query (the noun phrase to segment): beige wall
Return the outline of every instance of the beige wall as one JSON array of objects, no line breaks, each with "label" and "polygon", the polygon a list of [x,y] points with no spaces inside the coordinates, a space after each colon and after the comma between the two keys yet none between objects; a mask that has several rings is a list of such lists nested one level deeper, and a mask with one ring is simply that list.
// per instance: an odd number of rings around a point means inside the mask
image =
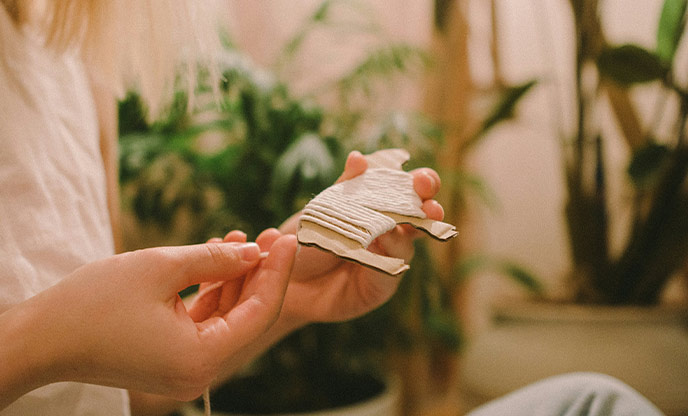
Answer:
[{"label": "beige wall", "polygon": [[[521,105],[517,121],[497,128],[472,159],[472,164],[494,189],[501,204],[496,212],[480,212],[470,229],[480,235],[469,237],[483,250],[520,261],[545,279],[548,287],[555,293],[559,292],[568,264],[568,250],[562,216],[564,193],[559,152],[559,132],[570,132],[573,121],[572,102],[573,48],[572,25],[566,0],[499,0],[498,5],[501,36],[499,40],[505,79],[515,83],[537,78],[541,83]],[[260,64],[271,65],[280,47],[319,2],[315,0],[277,0],[273,1],[231,1],[229,7],[230,25],[237,43]],[[291,74],[299,88],[306,90],[355,60],[367,40],[343,36],[323,36],[312,40],[297,71]],[[611,42],[637,42],[652,48],[661,0],[604,0],[604,24]],[[422,45],[429,44],[432,24],[432,2],[419,0],[374,1],[360,2],[379,18],[392,37]],[[489,82],[492,72],[487,46],[490,34],[488,0],[473,0],[470,5],[472,70],[479,85]],[[609,141],[609,165],[619,167],[609,181],[616,184],[612,204],[616,230],[623,230],[624,214],[616,209],[627,196],[622,169],[628,156],[619,139],[607,108],[601,106],[598,113]],[[520,292],[495,277],[486,276],[471,283],[474,291],[466,307],[480,309],[492,298]],[[652,91],[642,90],[636,98],[644,109],[650,110],[654,97]],[[419,90],[411,85],[405,97],[408,105],[418,105]],[[618,231],[616,240],[621,242],[622,232]]]},{"label": "beige wall", "polygon": [[[528,266],[544,280],[551,293],[562,294],[569,259],[563,216],[565,196],[558,134],[571,132],[575,114],[572,103],[573,42],[571,16],[564,0],[530,0],[512,1],[500,0],[502,31],[500,41],[505,77],[511,82],[522,82],[532,78],[540,79],[540,84],[522,104],[517,121],[499,128],[477,153],[474,164],[496,191],[502,205],[496,213],[483,212],[478,220],[484,233],[481,246],[487,251],[515,259]],[[654,36],[662,0],[604,0],[602,13],[605,30],[611,43],[636,42],[649,48],[654,47]],[[608,152],[610,209],[613,231],[612,247],[618,250],[624,236],[629,213],[622,208],[630,194],[624,175],[628,154],[608,109],[604,103],[597,109]],[[474,280],[468,307],[484,311],[490,300],[521,293],[517,289],[492,276]],[[644,112],[641,116],[648,116],[657,97],[652,87],[635,90],[634,100]],[[481,63],[475,63],[477,72]]]},{"label": "beige wall", "polygon": [[[302,0],[298,1],[280,0],[248,2],[250,1],[229,0],[229,26],[235,40],[240,48],[248,53],[260,66],[273,67],[283,46],[296,32],[320,4],[321,0]],[[374,43],[373,37],[342,30],[316,30],[309,37],[298,60],[291,64],[287,76],[291,79],[293,87],[298,91],[307,91],[354,64],[364,53],[364,48]],[[367,18],[378,22],[390,38],[421,46],[426,45],[430,37],[432,2],[413,0],[396,0],[392,2],[376,0],[368,1],[349,2],[354,6],[338,5],[333,8],[338,20],[364,24]]]}]

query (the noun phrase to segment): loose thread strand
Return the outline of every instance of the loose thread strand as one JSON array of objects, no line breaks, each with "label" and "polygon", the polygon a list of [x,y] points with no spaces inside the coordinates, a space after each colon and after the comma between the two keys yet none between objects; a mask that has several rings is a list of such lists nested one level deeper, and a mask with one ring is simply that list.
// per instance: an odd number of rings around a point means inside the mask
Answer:
[{"label": "loose thread strand", "polygon": [[203,396],[204,412],[204,416],[211,416],[210,396],[209,395],[209,387],[206,387],[206,388],[203,393],[202,398]]}]

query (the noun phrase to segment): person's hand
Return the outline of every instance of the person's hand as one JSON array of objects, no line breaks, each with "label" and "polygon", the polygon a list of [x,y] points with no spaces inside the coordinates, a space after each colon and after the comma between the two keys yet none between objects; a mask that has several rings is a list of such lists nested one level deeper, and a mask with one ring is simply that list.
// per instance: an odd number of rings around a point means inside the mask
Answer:
[{"label": "person's hand", "polygon": [[[391,297],[399,284],[400,278],[387,275],[349,261],[345,261],[333,255],[318,249],[302,246],[299,250],[283,306],[282,318],[303,323],[316,321],[321,322],[347,320],[361,315],[379,306]],[[402,258],[408,263],[413,255],[413,239],[423,233],[408,225],[399,225],[389,232],[379,237],[369,246],[369,250],[387,256]],[[410,172],[413,176],[414,189],[423,201],[423,210],[429,219],[440,220],[445,216],[441,205],[432,199],[440,189],[440,178],[434,170],[427,168],[422,168]],[[269,229],[260,234],[256,241],[260,246],[262,251],[275,251],[274,242],[285,233],[295,233],[299,216],[295,216],[282,227],[281,232],[276,229]],[[367,168],[367,160],[358,152],[352,152],[348,157],[345,169],[338,182],[350,179],[363,173]],[[224,241],[246,241],[242,233],[233,232],[224,237]]]},{"label": "person's hand", "polygon": [[[275,250],[268,255],[267,259],[275,257],[283,259],[291,258],[292,262],[283,261],[279,262],[269,261],[260,262],[254,270],[239,278],[222,281],[205,281],[200,283],[198,292],[190,301],[188,307],[189,316],[196,322],[201,322],[216,317],[224,316],[229,313],[239,304],[245,301],[250,294],[247,288],[261,283],[253,276],[263,274],[267,268],[271,273],[289,274],[295,257],[295,236],[284,236],[277,245],[274,245]],[[212,238],[206,243],[211,244],[246,244],[247,235],[241,231],[236,230],[228,233],[224,238]],[[267,254],[268,250],[263,247],[259,249],[263,254]],[[281,266],[285,269],[275,269]]]},{"label": "person's hand", "polygon": [[[295,236],[287,236],[274,242],[275,249],[267,259],[261,261],[257,244],[205,244],[193,246],[148,249],[114,256],[82,267],[51,288],[0,315],[0,323],[13,322],[8,338],[23,337],[20,341],[27,346],[24,358],[35,371],[34,379],[23,373],[25,383],[29,389],[55,381],[76,381],[128,388],[187,400],[197,397],[235,353],[265,332],[275,321],[279,315],[296,249]],[[177,292],[198,282],[241,281],[242,285],[232,305],[221,313],[197,309],[189,315]],[[12,380],[11,376],[0,372],[0,392],[3,380]],[[5,391],[17,393],[17,386],[9,383]],[[9,353],[0,346],[0,358]]]}]

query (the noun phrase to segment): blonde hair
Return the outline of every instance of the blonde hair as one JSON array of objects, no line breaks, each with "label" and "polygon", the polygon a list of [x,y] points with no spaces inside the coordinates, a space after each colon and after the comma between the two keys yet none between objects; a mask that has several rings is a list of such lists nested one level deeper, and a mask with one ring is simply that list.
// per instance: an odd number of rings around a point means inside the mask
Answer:
[{"label": "blonde hair", "polygon": [[42,32],[48,46],[60,51],[78,47],[97,82],[110,86],[114,93],[121,97],[129,88],[135,88],[140,94],[150,113],[155,116],[169,101],[180,74],[187,89],[192,92],[196,85],[197,64],[209,67],[213,79],[219,78],[214,68],[213,59],[221,49],[214,9],[218,7],[215,1],[202,0],[5,0],[8,10],[13,10],[19,21],[37,28]]}]

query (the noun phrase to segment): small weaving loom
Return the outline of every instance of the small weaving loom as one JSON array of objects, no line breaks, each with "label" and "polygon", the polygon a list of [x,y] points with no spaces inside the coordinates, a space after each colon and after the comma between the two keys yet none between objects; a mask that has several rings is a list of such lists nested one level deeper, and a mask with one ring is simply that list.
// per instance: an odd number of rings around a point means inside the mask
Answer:
[{"label": "small weaving loom", "polygon": [[402,171],[402,165],[409,160],[409,153],[401,149],[388,149],[379,151],[367,156],[368,168],[364,173],[352,179],[338,183],[324,190],[306,205],[299,220],[298,240],[302,245],[315,246],[341,257],[381,271],[391,275],[398,275],[410,267],[401,259],[384,256],[368,251],[367,247],[379,236],[391,230],[398,224],[410,224],[442,242],[457,236],[454,225],[428,219],[422,209],[422,201],[414,191],[412,174]]}]

